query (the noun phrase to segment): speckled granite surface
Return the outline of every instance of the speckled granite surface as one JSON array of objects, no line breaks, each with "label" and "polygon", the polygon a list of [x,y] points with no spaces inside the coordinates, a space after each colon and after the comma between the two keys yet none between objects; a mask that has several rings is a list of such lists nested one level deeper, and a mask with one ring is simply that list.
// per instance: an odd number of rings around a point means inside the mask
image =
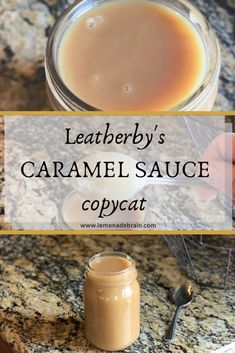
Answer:
[{"label": "speckled granite surface", "polygon": [[158,236],[73,236],[6,236],[0,235],[0,326],[2,337],[13,346],[16,353],[95,353],[99,352],[86,341],[83,330],[83,316],[82,293],[84,264],[88,257],[96,253],[106,250],[115,250],[129,253],[137,262],[141,287],[141,334],[139,340],[124,352],[173,353],[209,353],[235,340],[235,291],[230,291],[206,289],[194,284],[195,296],[194,301],[187,309],[183,311],[179,322],[177,339],[171,344],[162,342],[163,337],[175,306],[168,300],[168,293],[186,278],[180,271],[175,260],[170,254],[168,249]]},{"label": "speckled granite surface", "polygon": [[0,147],[0,223],[1,225],[4,221],[4,202],[2,192],[4,177],[4,149],[3,138],[4,132],[3,123],[3,119],[0,115],[0,142],[1,140]]},{"label": "speckled granite surface", "polygon": [[[46,95],[43,62],[46,42],[51,27],[58,16],[74,0],[1,0],[0,5],[0,74],[1,78],[0,83],[0,93],[1,97],[0,106],[0,110],[51,110]],[[235,110],[235,37],[234,33],[235,5],[235,0],[191,0],[206,15],[219,38],[222,50],[222,70],[219,89],[219,94],[214,109],[217,110]]]}]

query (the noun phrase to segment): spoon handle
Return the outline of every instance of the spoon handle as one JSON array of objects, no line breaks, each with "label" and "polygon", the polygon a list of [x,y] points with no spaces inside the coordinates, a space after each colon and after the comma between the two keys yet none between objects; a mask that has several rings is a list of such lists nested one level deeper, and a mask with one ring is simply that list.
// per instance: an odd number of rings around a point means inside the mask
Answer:
[{"label": "spoon handle", "polygon": [[175,335],[176,324],[177,322],[178,316],[181,308],[182,307],[178,306],[173,317],[171,322],[168,328],[167,332],[165,336],[165,340],[169,341],[173,339]]},{"label": "spoon handle", "polygon": [[200,179],[188,179],[184,177],[168,178],[170,177],[163,177],[161,178],[149,179],[145,181],[145,184],[148,185],[154,185],[152,184],[159,185],[164,185],[183,186],[201,187],[208,188],[212,188],[212,186],[208,183],[207,182]]}]

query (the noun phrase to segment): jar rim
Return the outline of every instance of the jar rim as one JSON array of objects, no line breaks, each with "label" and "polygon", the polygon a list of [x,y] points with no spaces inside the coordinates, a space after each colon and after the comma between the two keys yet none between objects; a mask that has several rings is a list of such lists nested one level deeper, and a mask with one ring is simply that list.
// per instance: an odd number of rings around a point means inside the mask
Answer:
[{"label": "jar rim", "polygon": [[[129,255],[122,252],[114,251],[106,251],[97,254],[91,257],[87,262],[86,267],[86,271],[89,273],[93,274],[98,274],[98,275],[107,277],[114,276],[119,276],[127,273],[131,271],[136,268],[135,261]],[[126,259],[130,264],[130,266],[120,271],[96,271],[92,266],[92,262],[98,259],[106,258],[108,257],[118,257],[124,259]]]},{"label": "jar rim", "polygon": [[[48,39],[46,48],[45,67],[47,81],[50,86],[55,87],[56,99],[58,99],[61,105],[66,110],[79,111],[102,111],[102,110],[92,106],[74,94],[67,86],[62,79],[56,67],[57,66],[54,51],[59,49],[60,41],[56,44],[56,40],[59,32],[62,29],[64,21],[70,17],[69,24],[81,15],[96,6],[98,6],[106,2],[108,0],[82,0],[71,5],[62,13],[55,23]],[[192,4],[187,0],[179,0],[176,2],[185,8],[193,12],[194,18],[201,22],[206,29],[207,34],[215,52],[214,56],[215,60],[208,60],[208,51],[201,34],[197,31],[202,40],[207,63],[206,62],[207,68],[201,83],[188,97],[178,104],[167,111],[177,111],[194,110],[194,106],[207,94],[210,88],[218,79],[221,66],[221,53],[218,40],[215,34],[205,16]],[[180,14],[185,17],[183,13],[173,5],[169,5],[166,0],[147,0],[145,1],[156,2],[174,9]],[[196,27],[194,23],[189,19],[192,25]]]}]

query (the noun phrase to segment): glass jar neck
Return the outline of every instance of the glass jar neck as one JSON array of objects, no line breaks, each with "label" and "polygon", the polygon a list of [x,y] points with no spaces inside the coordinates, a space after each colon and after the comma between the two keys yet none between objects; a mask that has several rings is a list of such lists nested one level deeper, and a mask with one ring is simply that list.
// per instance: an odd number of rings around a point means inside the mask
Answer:
[{"label": "glass jar neck", "polygon": [[[120,252],[104,252],[94,256],[90,258],[86,266],[85,276],[86,280],[96,285],[115,286],[124,285],[133,281],[137,278],[137,273],[135,263],[133,259],[130,256]],[[120,268],[113,268],[113,261],[120,262]],[[96,266],[97,262],[100,266]]]}]

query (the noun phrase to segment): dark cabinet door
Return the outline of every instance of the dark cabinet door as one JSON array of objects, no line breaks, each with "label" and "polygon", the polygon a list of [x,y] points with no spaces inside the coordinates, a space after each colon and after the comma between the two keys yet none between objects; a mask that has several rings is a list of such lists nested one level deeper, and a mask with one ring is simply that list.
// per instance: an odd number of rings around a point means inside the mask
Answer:
[{"label": "dark cabinet door", "polygon": [[13,353],[13,352],[9,345],[0,337],[0,352],[3,353]]}]

